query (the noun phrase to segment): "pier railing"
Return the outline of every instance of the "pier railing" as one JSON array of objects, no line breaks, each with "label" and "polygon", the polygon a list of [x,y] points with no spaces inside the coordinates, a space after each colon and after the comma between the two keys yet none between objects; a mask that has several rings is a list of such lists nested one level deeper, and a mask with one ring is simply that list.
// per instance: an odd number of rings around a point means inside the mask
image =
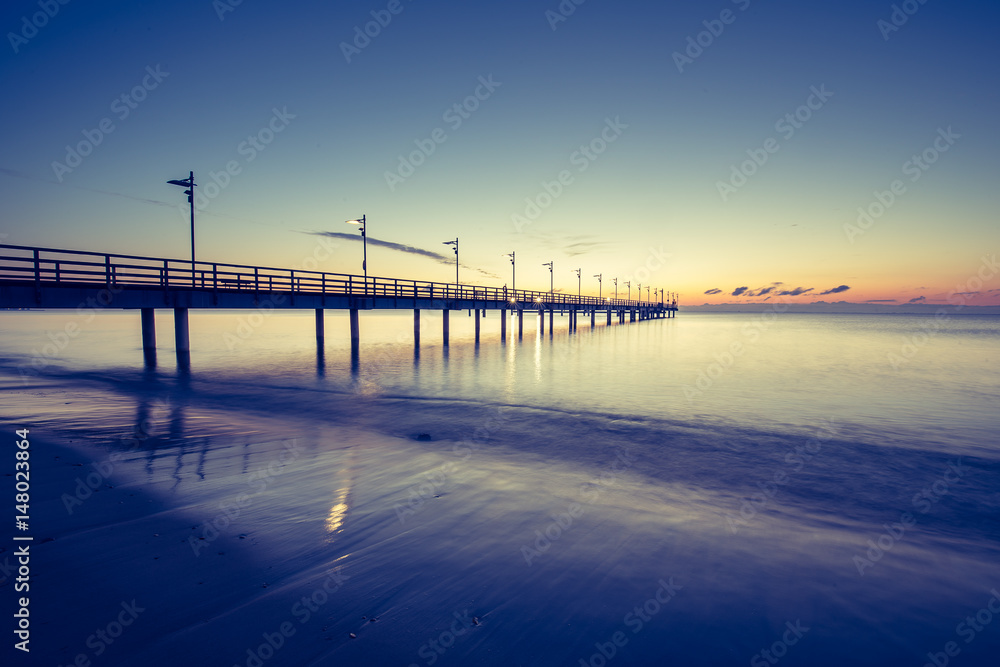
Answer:
[{"label": "pier railing", "polygon": [[480,286],[279,268],[113,254],[0,244],[0,281],[33,282],[36,286],[57,284],[63,286],[104,284],[110,286],[250,292],[282,292],[410,299],[430,298],[434,299],[508,302],[525,307],[579,306],[597,308],[620,308],[643,307],[675,308],[677,303],[600,297]]}]

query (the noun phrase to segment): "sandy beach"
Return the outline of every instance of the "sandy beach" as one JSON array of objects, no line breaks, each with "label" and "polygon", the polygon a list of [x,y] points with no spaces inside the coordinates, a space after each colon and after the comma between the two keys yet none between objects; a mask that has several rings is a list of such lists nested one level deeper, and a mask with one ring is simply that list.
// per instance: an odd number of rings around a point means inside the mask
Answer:
[{"label": "sandy beach", "polygon": [[[5,386],[5,414],[23,414],[32,428],[36,540],[32,548],[34,619],[32,664],[196,664],[257,666],[265,664],[542,665],[662,664],[673,659],[696,664],[744,664],[776,645],[790,664],[882,664],[914,649],[885,643],[891,623],[940,634],[940,616],[962,618],[965,604],[995,572],[996,546],[983,537],[992,529],[940,504],[889,551],[859,573],[854,558],[864,554],[864,533],[877,541],[887,514],[872,508],[893,494],[881,485],[902,485],[910,471],[883,461],[905,450],[870,447],[839,434],[835,425],[794,436],[463,401],[340,395],[289,388],[283,391],[233,387],[229,396],[213,395],[197,382],[93,375]],[[962,485],[987,488],[996,481],[995,467],[974,457],[910,451],[905,461],[923,471],[961,459]],[[995,640],[981,639],[964,651],[970,660],[994,650]],[[834,480],[831,460],[855,459],[853,474]],[[914,592],[914,577],[930,569],[941,573]],[[756,491],[765,493],[763,506],[743,505]],[[265,411],[249,395],[269,395]],[[798,478],[787,485],[775,472]],[[835,495],[838,512],[825,509]]]}]

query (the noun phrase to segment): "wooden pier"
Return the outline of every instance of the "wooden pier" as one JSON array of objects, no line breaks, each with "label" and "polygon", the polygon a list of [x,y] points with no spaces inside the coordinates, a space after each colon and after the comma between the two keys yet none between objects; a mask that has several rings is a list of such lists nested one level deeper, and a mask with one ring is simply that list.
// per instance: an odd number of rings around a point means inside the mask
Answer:
[{"label": "wooden pier", "polygon": [[576,331],[580,315],[589,316],[591,329],[596,326],[598,314],[604,314],[608,326],[614,317],[621,323],[675,317],[678,304],[555,293],[298,270],[0,244],[0,308],[93,309],[136,309],[140,311],[143,349],[148,362],[156,363],[155,308],[171,308],[174,312],[174,338],[179,362],[186,365],[190,354],[188,325],[189,309],[315,309],[315,334],[320,347],[325,339],[324,312],[328,309],[349,310],[352,351],[360,346],[360,311],[388,309],[413,309],[414,318],[414,343],[419,346],[421,310],[440,310],[443,314],[443,345],[449,345],[450,311],[467,310],[475,314],[475,341],[480,341],[480,318],[489,310],[501,311],[501,341],[507,338],[508,316],[517,317],[517,335],[522,337],[525,312],[537,314],[543,334],[547,314],[550,333],[555,312],[568,316],[570,331]]}]

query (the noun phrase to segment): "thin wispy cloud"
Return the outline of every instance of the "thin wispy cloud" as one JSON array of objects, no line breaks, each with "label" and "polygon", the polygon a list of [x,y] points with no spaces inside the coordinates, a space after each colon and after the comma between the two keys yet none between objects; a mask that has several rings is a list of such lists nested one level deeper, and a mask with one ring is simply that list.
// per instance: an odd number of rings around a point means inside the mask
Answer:
[{"label": "thin wispy cloud", "polygon": [[847,285],[841,285],[822,292],[819,294],[822,295],[835,294],[847,291],[851,288]]},{"label": "thin wispy cloud", "polygon": [[717,288],[707,290],[703,293],[706,295],[713,295],[718,294],[722,292],[722,290]]},{"label": "thin wispy cloud", "polygon": [[925,296],[920,296],[911,299],[907,302],[911,304],[916,303],[926,302],[925,301],[927,300]]},{"label": "thin wispy cloud", "polygon": [[[448,255],[400,243],[378,239],[368,235],[366,243],[396,251],[428,258],[438,263],[454,267],[454,254]],[[305,233],[333,238],[346,241],[361,243],[363,238],[357,233],[323,231],[315,232],[305,232]],[[479,274],[500,281],[500,277],[493,273],[476,267],[471,267],[460,263],[460,267],[468,270],[475,271]]]},{"label": "thin wispy cloud", "polygon": [[528,235],[537,246],[544,249],[561,253],[569,257],[573,257],[599,251],[613,247],[615,243],[603,240],[593,235],[565,235],[552,233],[532,232]]}]

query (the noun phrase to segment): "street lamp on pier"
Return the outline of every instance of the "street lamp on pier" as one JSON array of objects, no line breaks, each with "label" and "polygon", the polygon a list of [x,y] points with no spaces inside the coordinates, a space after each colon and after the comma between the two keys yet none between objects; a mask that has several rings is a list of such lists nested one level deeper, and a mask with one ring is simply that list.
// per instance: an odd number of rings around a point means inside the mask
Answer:
[{"label": "street lamp on pier", "polygon": [[602,292],[602,274],[594,274],[596,275],[592,276],[597,278],[599,283],[599,299],[601,298]]},{"label": "street lamp on pier", "polygon": [[551,262],[541,264],[544,266],[547,266],[550,271],[550,297],[554,292],[554,261],[549,261]]},{"label": "street lamp on pier", "polygon": [[459,284],[459,239],[457,236],[454,241],[443,242],[443,244],[453,246],[454,248],[455,259],[456,279],[456,290],[458,290]]},{"label": "street lamp on pier", "polygon": [[516,265],[515,261],[516,259],[515,255],[516,251],[513,251],[507,255],[510,259],[512,266],[512,291],[516,293]]},{"label": "street lamp on pier", "polygon": [[194,181],[193,171],[190,171],[188,179],[178,180],[170,180],[166,183],[180,186],[186,188],[184,192],[188,197],[188,201],[190,205],[191,248],[191,263],[192,285],[194,285],[195,277],[195,219],[193,197],[194,189],[197,185]]},{"label": "street lamp on pier", "polygon": [[361,218],[346,221],[346,224],[350,224],[359,226],[359,230],[363,240],[363,268],[365,284],[365,294],[367,295],[368,290],[367,273],[367,258],[366,225],[366,216],[363,214]]}]

